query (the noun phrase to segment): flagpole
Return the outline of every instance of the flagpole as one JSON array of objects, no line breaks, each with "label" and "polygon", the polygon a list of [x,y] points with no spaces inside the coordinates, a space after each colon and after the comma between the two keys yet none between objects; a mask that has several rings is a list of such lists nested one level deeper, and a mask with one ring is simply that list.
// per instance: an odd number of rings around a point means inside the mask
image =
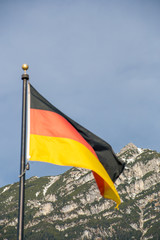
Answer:
[{"label": "flagpole", "polygon": [[25,72],[28,70],[28,66],[27,64],[23,64],[22,68],[24,71],[24,73],[21,78],[23,81],[23,92],[22,111],[22,119],[21,138],[21,154],[20,165],[20,169],[19,192],[19,202],[18,219],[17,238],[19,240],[23,240],[24,234],[24,206],[25,188],[25,175],[26,165],[25,161],[26,155],[26,127],[27,109],[27,82],[29,79],[29,75]]}]

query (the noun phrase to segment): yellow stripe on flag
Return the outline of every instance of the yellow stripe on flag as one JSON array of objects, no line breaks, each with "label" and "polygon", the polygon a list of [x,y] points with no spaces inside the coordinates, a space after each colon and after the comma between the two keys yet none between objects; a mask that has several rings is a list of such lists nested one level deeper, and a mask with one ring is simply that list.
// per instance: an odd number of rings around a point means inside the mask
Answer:
[{"label": "yellow stripe on flag", "polygon": [[30,137],[30,159],[28,160],[35,161],[39,161],[46,162],[59,165],[79,167],[89,169],[95,172],[105,180],[105,184],[104,197],[106,197],[110,199],[113,199],[117,204],[117,208],[120,203],[120,198],[116,189],[113,183],[108,174],[100,162],[94,154],[86,147],[81,143],[74,140],[68,138],[52,137],[37,135],[31,134]]}]

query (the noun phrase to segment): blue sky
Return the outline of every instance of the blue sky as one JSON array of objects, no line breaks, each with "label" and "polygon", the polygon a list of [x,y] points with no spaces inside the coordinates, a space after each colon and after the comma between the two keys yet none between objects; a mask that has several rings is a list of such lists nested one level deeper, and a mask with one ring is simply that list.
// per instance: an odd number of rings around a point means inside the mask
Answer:
[{"label": "blue sky", "polygon": [[[160,113],[159,109],[160,103],[159,91],[160,87],[160,32],[159,28],[160,18],[160,2],[155,0],[151,1],[145,0],[124,1],[94,0],[39,0],[21,1],[1,0],[0,5],[0,28],[1,32],[0,43],[0,66],[1,70],[0,79],[0,105],[1,109],[0,116],[0,141],[1,151],[0,160],[1,164],[0,177],[0,186],[18,181],[20,162],[21,122],[22,94],[22,85],[21,74],[23,74],[21,67],[23,63],[29,63],[29,68],[30,82],[42,95],[63,112],[111,144],[116,153],[129,142],[133,142],[136,146],[160,151],[159,137],[160,133]],[[27,178],[35,175],[39,176],[54,175],[60,174],[69,168],[42,163],[33,162],[30,169],[27,173]]]}]

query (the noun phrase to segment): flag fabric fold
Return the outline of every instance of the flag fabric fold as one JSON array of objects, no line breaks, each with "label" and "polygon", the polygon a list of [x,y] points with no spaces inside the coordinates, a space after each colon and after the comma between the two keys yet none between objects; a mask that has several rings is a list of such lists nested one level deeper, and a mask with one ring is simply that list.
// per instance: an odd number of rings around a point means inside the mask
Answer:
[{"label": "flag fabric fold", "polygon": [[91,132],[74,121],[59,110],[50,103],[41,95],[33,87],[29,82],[28,85],[28,94],[29,102],[28,107],[29,109],[28,114],[29,120],[28,129],[29,133],[28,144],[28,160],[33,161],[41,161],[59,165],[79,167],[92,170],[95,179],[101,194],[103,197],[114,200],[117,204],[117,208],[121,201],[113,182],[117,179],[124,169],[124,163],[120,160],[119,160],[109,144]]}]

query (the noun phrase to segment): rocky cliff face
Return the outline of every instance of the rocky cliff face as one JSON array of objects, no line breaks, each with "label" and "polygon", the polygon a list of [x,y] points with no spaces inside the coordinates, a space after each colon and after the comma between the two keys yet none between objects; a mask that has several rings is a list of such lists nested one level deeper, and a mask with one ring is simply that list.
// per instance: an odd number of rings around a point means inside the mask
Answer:
[{"label": "rocky cliff face", "polygon": [[[25,221],[25,239],[33,240],[40,239],[56,239],[60,240],[65,239],[74,239],[78,240],[89,239],[93,239],[97,240],[104,239],[119,239],[123,240],[138,239],[142,240],[151,239],[160,239],[160,175],[160,153],[147,149],[137,148],[134,144],[129,144],[120,151],[118,156],[126,162],[126,167],[123,173],[116,182],[116,187],[122,200],[119,210],[114,209],[115,203],[109,200],[103,199],[100,195],[91,172],[85,169],[73,168],[63,174],[58,176],[42,177],[41,178],[33,177],[26,181]],[[16,240],[16,235],[18,204],[18,183],[0,188],[0,239]]]}]

